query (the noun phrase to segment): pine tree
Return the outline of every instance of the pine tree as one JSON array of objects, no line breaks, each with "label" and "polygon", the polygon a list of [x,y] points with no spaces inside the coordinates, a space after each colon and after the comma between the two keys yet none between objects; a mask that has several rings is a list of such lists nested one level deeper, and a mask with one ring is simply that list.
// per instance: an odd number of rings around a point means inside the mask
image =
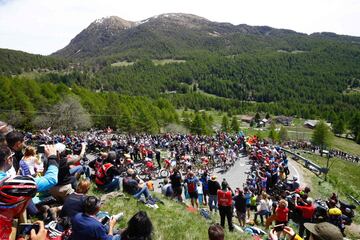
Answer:
[{"label": "pine tree", "polygon": [[286,128],[282,126],[280,129],[279,133],[278,133],[280,141],[283,142],[287,141],[288,139],[288,133]]},{"label": "pine tree", "polygon": [[231,125],[231,130],[236,133],[240,132],[239,131],[239,126],[238,121],[236,117],[237,116],[233,116],[232,118]]},{"label": "pine tree", "polygon": [[136,131],[138,131],[142,133],[158,133],[159,131],[159,127],[156,121],[147,108],[142,105],[139,110],[138,114],[136,117],[136,122],[135,127],[136,125]]},{"label": "pine tree", "polygon": [[260,114],[257,112],[255,116],[254,121],[258,124],[260,121]]},{"label": "pine tree", "polygon": [[105,115],[106,115],[103,120],[106,126],[108,126],[114,129],[117,128],[118,123],[118,119],[120,115],[121,111],[119,105],[120,107],[120,102],[118,97],[119,96],[114,93],[110,93],[107,97],[106,111]]},{"label": "pine tree", "polygon": [[345,125],[344,121],[340,118],[336,118],[333,123],[332,127],[333,133],[337,135],[342,135],[340,134],[344,133],[345,129]]},{"label": "pine tree", "polygon": [[312,138],[312,143],[317,146],[321,148],[322,150],[327,148],[330,147],[331,141],[331,134],[329,128],[324,121],[320,121],[316,126],[313,133]]},{"label": "pine tree", "polygon": [[270,129],[268,137],[271,139],[274,144],[277,140],[278,138],[278,135],[275,128],[276,128],[275,124],[273,122],[270,126]]},{"label": "pine tree", "polygon": [[190,128],[191,132],[195,134],[202,135],[207,133],[206,126],[206,124],[204,120],[201,116],[201,115],[197,113],[195,116]]},{"label": "pine tree", "polygon": [[221,130],[224,132],[228,132],[229,130],[229,121],[227,115],[224,115],[222,119]]},{"label": "pine tree", "polygon": [[128,107],[124,104],[121,104],[120,106],[121,112],[120,116],[118,120],[118,126],[117,124],[118,129],[122,131],[123,132],[131,133],[135,132],[135,129],[134,122]]},{"label": "pine tree", "polygon": [[350,122],[349,127],[353,134],[357,143],[360,143],[360,111],[356,111],[358,112],[351,118]]}]

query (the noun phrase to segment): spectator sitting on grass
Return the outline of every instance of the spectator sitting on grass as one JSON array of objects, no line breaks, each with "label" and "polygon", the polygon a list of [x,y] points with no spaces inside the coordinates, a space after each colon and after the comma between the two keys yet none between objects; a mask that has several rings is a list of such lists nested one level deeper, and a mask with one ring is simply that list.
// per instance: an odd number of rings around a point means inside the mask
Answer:
[{"label": "spectator sitting on grass", "polygon": [[163,182],[164,185],[161,187],[161,191],[163,195],[167,197],[171,197],[173,196],[173,192],[172,188],[171,183],[170,184],[168,178],[165,178]]},{"label": "spectator sitting on grass", "polygon": [[121,239],[119,235],[113,236],[113,230],[116,223],[116,218],[112,217],[109,222],[109,230],[107,231],[105,226],[98,220],[96,219],[96,215],[100,209],[100,200],[94,196],[90,196],[85,199],[84,205],[84,213],[78,213],[73,217],[71,221],[72,225],[72,234],[69,239],[75,240],[80,239],[78,240],[88,239],[86,240],[108,239],[119,240]]},{"label": "spectator sitting on grass", "polygon": [[78,183],[77,185],[76,192],[73,193],[68,196],[65,200],[64,205],[63,205],[60,213],[60,217],[70,217],[70,218],[74,217],[77,213],[82,212],[83,212],[84,207],[84,203],[87,197],[86,195],[90,189],[91,183],[88,179],[84,178],[81,178]]},{"label": "spectator sitting on grass", "polygon": [[140,199],[141,195],[145,195],[144,196],[146,200],[151,199],[151,196],[148,189],[146,185],[137,175],[133,169],[128,169],[127,171],[127,175],[123,180],[123,191],[127,193],[134,196],[135,198]]}]

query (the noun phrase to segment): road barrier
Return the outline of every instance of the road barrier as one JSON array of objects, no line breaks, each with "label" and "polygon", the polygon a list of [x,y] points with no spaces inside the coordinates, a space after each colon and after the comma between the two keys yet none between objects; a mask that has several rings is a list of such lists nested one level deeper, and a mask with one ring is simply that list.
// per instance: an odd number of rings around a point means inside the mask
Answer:
[{"label": "road barrier", "polygon": [[323,173],[324,174],[328,173],[328,168],[321,167],[318,165],[312,162],[311,160],[307,159],[300,155],[296,153],[291,151],[291,150],[283,148],[280,148],[284,151],[294,156],[294,158],[293,159],[297,161],[300,160],[302,161],[304,166],[318,175]]}]

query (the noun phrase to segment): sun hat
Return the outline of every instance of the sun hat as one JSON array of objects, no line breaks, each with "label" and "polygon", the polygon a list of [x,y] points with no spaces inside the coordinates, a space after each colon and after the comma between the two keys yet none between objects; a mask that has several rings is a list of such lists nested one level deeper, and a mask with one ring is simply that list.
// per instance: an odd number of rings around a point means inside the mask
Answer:
[{"label": "sun hat", "polygon": [[315,235],[319,238],[323,240],[339,240],[343,239],[343,236],[339,229],[339,228],[332,224],[327,222],[324,222],[316,224],[310,223],[306,223],[304,224],[305,228],[309,230],[311,233]]}]

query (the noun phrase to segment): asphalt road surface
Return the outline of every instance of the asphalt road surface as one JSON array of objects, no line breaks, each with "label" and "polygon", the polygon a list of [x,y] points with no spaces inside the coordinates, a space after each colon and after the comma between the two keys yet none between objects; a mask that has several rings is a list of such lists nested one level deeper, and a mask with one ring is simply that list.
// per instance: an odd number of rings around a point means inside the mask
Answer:
[{"label": "asphalt road surface", "polygon": [[[236,161],[235,165],[231,168],[228,171],[224,172],[219,168],[215,169],[213,175],[217,176],[217,180],[221,183],[224,177],[230,186],[230,187],[234,189],[238,187],[241,189],[243,188],[243,184],[245,183],[247,178],[247,174],[246,173],[250,171],[250,166],[249,161],[250,161],[248,157],[242,157],[237,161]],[[293,163],[293,160],[289,160],[289,168],[290,172],[289,179],[292,179],[293,177],[297,177],[300,184],[303,182],[303,179],[299,172]],[[163,180],[156,180],[155,182],[154,180],[155,191],[160,192],[159,183]]]},{"label": "asphalt road surface", "polygon": [[[243,185],[246,181],[247,175],[246,173],[250,171],[250,166],[249,161],[250,161],[248,157],[243,157],[235,163],[235,164],[231,169],[224,173],[219,172],[221,173],[214,174],[218,177],[218,181],[221,182],[224,177],[229,184],[232,188],[240,187],[238,188],[243,189]],[[290,159],[289,164],[290,175],[289,179],[292,179],[292,177],[296,177],[298,178],[300,183],[302,182],[302,179],[298,171],[295,166],[291,163]]]}]

